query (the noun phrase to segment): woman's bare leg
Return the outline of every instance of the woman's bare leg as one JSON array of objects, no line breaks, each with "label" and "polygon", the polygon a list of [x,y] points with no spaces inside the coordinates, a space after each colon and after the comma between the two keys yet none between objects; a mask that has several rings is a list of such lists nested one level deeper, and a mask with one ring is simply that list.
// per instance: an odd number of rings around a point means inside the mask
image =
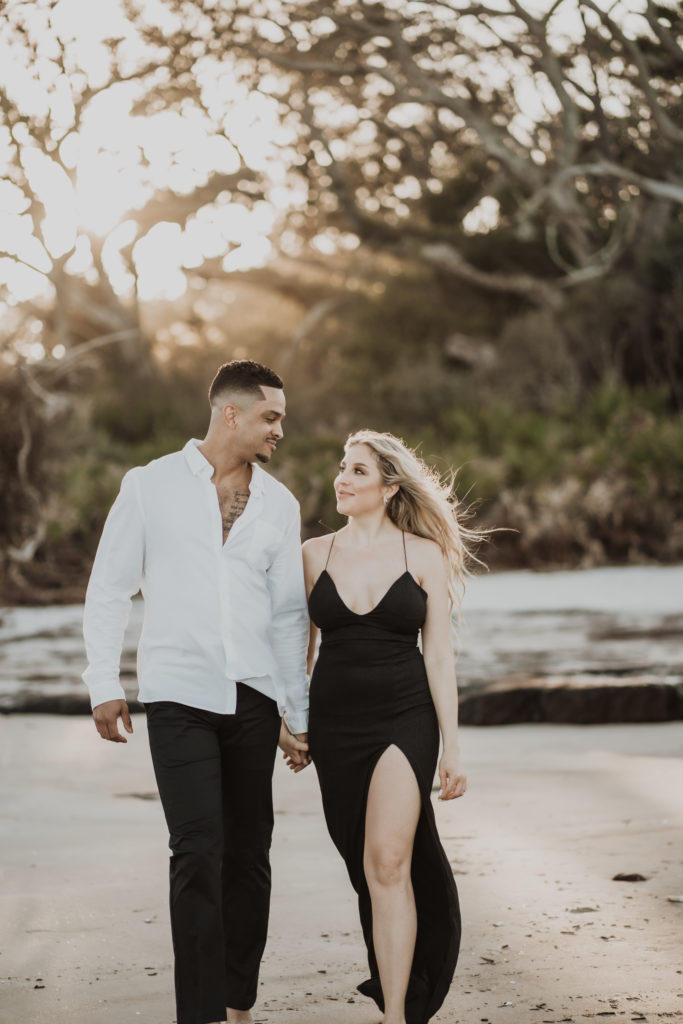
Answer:
[{"label": "woman's bare leg", "polygon": [[385,1004],[384,1024],[405,1024],[405,1000],[416,940],[417,918],[411,875],[413,844],[421,807],[421,797],[413,770],[404,754],[395,746],[391,746],[381,756],[374,770],[368,794],[364,856],[364,868],[372,905],[374,946]]}]

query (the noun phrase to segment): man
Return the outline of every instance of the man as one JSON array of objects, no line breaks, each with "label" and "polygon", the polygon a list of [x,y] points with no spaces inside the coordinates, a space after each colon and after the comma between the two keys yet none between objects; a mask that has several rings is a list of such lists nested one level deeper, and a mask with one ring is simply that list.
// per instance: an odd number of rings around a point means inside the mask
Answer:
[{"label": "man", "polygon": [[209,390],[211,417],[205,441],[190,440],[184,449],[127,472],[104,527],[86,596],[84,631],[89,665],[83,676],[90,690],[95,724],[102,739],[126,743],[117,719],[129,734],[134,731],[119,679],[120,651],[131,598],[141,588],[145,603],[145,620],[138,653],[139,695],[145,706],[152,760],[170,835],[170,897],[178,1024],[212,1024],[226,1019],[233,1024],[250,1024],[266,937],[270,894],[269,850],[273,824],[272,775],[277,742],[296,765],[307,763],[307,687],[305,670],[308,624],[300,547],[300,520],[297,499],[258,465],[268,463],[283,434],[285,399],[282,380],[270,369],[250,361],[234,361],[219,368]]}]

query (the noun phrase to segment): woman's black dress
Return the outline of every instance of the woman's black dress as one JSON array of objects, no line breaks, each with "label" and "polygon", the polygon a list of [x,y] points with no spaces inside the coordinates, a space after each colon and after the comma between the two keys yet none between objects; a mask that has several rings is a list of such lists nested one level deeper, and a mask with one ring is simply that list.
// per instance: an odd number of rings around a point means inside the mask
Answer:
[{"label": "woman's black dress", "polygon": [[373,945],[371,903],[363,867],[366,804],[373,770],[384,751],[393,744],[403,752],[415,773],[421,795],[422,807],[415,838],[411,871],[417,909],[417,938],[406,1003],[406,1024],[425,1024],[442,1005],[453,977],[460,943],[460,916],[457,892],[452,872],[438,836],[430,795],[438,758],[439,740],[438,723],[417,638],[425,619],[427,595],[408,571],[403,572],[372,611],[366,614],[353,613],[344,604],[326,567],[315,584],[308,600],[311,618],[321,631],[321,644],[310,687],[309,749],[319,777],[326,822],[332,839],[344,859],[358,900],[371,977],[357,987],[363,994],[372,997],[383,1011],[383,1000]]}]

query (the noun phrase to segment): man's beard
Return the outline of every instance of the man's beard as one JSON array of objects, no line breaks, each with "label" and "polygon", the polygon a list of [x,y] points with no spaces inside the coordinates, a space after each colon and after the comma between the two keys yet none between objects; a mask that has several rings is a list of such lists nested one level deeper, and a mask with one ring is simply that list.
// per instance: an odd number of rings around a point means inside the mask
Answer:
[{"label": "man's beard", "polygon": [[270,456],[267,456],[261,453],[256,452],[256,459],[260,462],[266,464],[270,461]]}]

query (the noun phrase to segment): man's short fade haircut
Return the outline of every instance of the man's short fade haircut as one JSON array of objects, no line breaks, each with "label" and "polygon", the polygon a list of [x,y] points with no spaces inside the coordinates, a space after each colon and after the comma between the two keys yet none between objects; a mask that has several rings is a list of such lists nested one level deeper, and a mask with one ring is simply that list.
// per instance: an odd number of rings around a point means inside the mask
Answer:
[{"label": "man's short fade haircut", "polygon": [[233,360],[220,366],[209,388],[209,401],[212,405],[217,396],[228,391],[239,392],[259,400],[265,399],[262,386],[280,389],[284,387],[282,379],[271,369],[261,364],[251,360]]}]

